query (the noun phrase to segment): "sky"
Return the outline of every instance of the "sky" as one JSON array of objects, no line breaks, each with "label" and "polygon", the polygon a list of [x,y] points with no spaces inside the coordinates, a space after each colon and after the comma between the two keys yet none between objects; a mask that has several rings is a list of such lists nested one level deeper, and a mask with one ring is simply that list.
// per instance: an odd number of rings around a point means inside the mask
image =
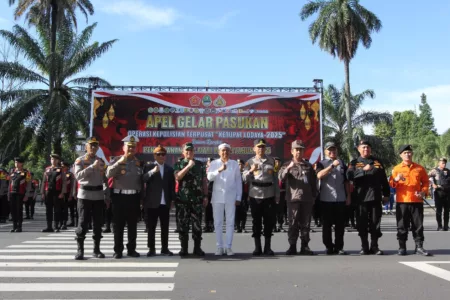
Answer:
[{"label": "sky", "polygon": [[[245,0],[210,1],[204,0],[91,0],[95,8],[95,14],[89,17],[89,23],[98,22],[92,41],[104,42],[113,39],[119,39],[112,49],[95,62],[83,75],[101,76],[114,85],[212,86],[285,87],[311,87],[313,78],[323,79],[325,85],[332,84],[340,88],[344,82],[344,64],[312,44],[307,29],[314,17],[302,22],[298,14],[307,0]],[[363,106],[364,110],[389,111],[418,110],[421,94],[425,93],[432,108],[437,130],[441,134],[449,128],[450,104],[450,60],[448,56],[450,44],[450,0],[436,0],[430,1],[414,0],[376,1],[362,0],[359,2],[377,15],[383,23],[382,31],[373,34],[372,46],[368,49],[360,46],[350,66],[350,80],[353,95],[372,88],[376,94],[375,100],[367,99]],[[8,6],[7,1],[0,1],[0,28],[10,30],[15,22],[26,27],[23,19],[13,20],[13,8]],[[86,19],[79,17],[79,30],[86,26]]]}]

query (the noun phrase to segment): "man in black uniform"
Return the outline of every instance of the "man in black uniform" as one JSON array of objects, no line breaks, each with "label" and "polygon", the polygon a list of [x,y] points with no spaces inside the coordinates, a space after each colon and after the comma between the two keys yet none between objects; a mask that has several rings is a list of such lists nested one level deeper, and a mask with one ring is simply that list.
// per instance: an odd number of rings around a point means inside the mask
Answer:
[{"label": "man in black uniform", "polygon": [[15,161],[15,168],[13,172],[11,172],[9,186],[9,192],[8,196],[11,206],[11,214],[13,222],[13,228],[10,232],[22,232],[23,210],[23,202],[26,202],[31,189],[31,176],[30,172],[23,168],[24,159],[16,156]]},{"label": "man in black uniform", "polygon": [[[75,179],[74,175],[70,170],[71,163],[67,162],[68,161],[63,161],[61,164],[63,171],[65,174],[66,185],[66,189],[64,194],[63,217],[61,230],[67,230],[67,223],[69,215],[69,208],[74,201],[75,183]],[[73,219],[73,214],[72,217]]]},{"label": "man in black uniform", "polygon": [[[450,171],[447,167],[446,169],[447,159],[443,157],[439,159],[439,162],[438,166],[429,172],[430,181],[432,181],[436,211],[436,218],[438,226],[437,230],[440,231],[441,230],[448,231],[449,225],[449,219],[450,197]],[[442,222],[442,210],[444,212],[443,223]]]},{"label": "man in black uniform", "polygon": [[[351,162],[347,172],[348,179],[354,182],[354,191],[357,204],[358,215],[357,226],[362,245],[361,255],[374,254],[379,255],[383,255],[383,251],[378,248],[378,240],[382,235],[380,226],[381,222],[382,211],[381,204],[389,200],[390,193],[390,189],[386,173],[381,161],[371,155],[371,144],[367,141],[361,140],[358,146],[359,157]],[[369,231],[371,236],[371,244],[369,249],[368,236]]]},{"label": "man in black uniform", "polygon": [[9,174],[5,169],[0,167],[0,223],[6,223],[9,214],[8,203],[8,196],[9,178]]}]

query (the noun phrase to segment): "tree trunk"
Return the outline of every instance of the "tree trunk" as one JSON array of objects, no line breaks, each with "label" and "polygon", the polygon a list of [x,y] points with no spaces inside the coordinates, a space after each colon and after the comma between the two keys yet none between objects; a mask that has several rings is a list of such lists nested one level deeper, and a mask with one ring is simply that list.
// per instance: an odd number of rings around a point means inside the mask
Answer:
[{"label": "tree trunk", "polygon": [[350,70],[349,68],[350,60],[346,59],[344,62],[345,68],[345,95],[346,107],[347,131],[346,140],[347,138],[348,152],[348,158],[350,161],[352,157],[353,143],[353,130],[352,125],[351,104],[350,94],[351,96],[350,88]]},{"label": "tree trunk", "polygon": [[[57,28],[58,22],[58,5],[57,0],[52,0],[51,5],[52,10],[51,13],[51,55],[49,71],[49,92],[50,102],[55,86],[55,82],[56,74],[55,76],[54,58],[56,51]],[[47,161],[50,161],[50,155],[52,151],[52,142],[53,128],[52,121],[50,121],[48,130],[46,155],[47,153]]]}]

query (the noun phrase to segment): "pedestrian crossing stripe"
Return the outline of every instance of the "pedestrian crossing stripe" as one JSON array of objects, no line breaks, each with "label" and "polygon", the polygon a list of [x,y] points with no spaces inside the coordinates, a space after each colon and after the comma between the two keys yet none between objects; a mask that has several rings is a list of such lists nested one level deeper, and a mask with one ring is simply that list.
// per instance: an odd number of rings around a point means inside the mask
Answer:
[{"label": "pedestrian crossing stripe", "polygon": [[83,292],[148,292],[169,291],[173,291],[174,287],[174,283],[55,283],[50,283],[0,283],[0,291],[5,292]]},{"label": "pedestrian crossing stripe", "polygon": [[144,262],[133,263],[129,262],[109,262],[102,260],[85,260],[87,261],[67,262],[5,262],[0,262],[0,267],[15,268],[23,267],[38,268],[57,268],[61,267],[68,268],[177,268],[180,263],[164,263],[150,262],[152,263]]},{"label": "pedestrian crossing stripe", "polygon": [[63,271],[14,271],[9,270],[5,271],[0,271],[0,278],[129,278],[149,278],[162,277],[171,278],[175,276],[175,271],[122,271],[118,272],[108,271],[69,271],[71,272]]}]

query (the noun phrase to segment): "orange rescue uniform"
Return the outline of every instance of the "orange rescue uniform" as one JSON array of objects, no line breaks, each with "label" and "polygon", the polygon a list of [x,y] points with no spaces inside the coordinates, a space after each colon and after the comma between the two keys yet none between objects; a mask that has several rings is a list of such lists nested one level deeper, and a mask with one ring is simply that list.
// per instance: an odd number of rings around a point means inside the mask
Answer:
[{"label": "orange rescue uniform", "polygon": [[[392,175],[389,182],[391,187],[396,188],[396,203],[422,203],[423,199],[414,195],[417,192],[422,192],[426,195],[428,194],[429,186],[428,175],[425,169],[420,165],[412,162],[409,166],[402,162],[393,168]],[[403,174],[405,180],[401,180],[397,182],[394,180],[400,172]]]}]

